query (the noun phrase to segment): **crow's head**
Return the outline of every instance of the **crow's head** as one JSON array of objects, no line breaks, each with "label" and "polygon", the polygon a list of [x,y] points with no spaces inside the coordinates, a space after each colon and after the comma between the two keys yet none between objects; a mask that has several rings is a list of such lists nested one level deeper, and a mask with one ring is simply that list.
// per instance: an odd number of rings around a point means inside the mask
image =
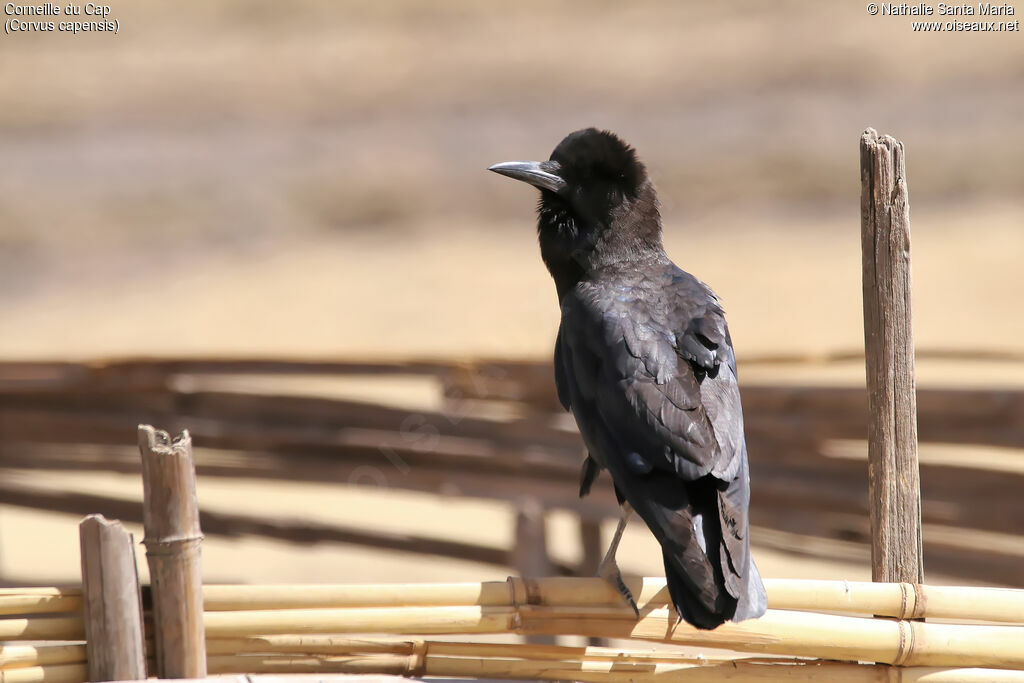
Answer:
[{"label": "crow's head", "polygon": [[571,133],[556,147],[547,162],[505,162],[491,166],[489,170],[533,185],[541,189],[538,228],[543,257],[555,280],[578,279],[581,274],[606,264],[662,253],[660,219],[655,191],[634,149],[611,132],[590,128]]}]

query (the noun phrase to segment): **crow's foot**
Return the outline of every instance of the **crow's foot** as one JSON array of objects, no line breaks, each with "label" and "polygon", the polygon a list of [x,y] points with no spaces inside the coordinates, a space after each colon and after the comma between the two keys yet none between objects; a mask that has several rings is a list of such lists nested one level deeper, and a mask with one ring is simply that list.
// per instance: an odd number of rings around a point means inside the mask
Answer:
[{"label": "crow's foot", "polygon": [[625,583],[614,557],[606,557],[602,562],[598,569],[598,575],[606,581],[619,593],[622,598],[624,603],[632,609],[638,619],[640,615],[638,607],[630,590]]}]

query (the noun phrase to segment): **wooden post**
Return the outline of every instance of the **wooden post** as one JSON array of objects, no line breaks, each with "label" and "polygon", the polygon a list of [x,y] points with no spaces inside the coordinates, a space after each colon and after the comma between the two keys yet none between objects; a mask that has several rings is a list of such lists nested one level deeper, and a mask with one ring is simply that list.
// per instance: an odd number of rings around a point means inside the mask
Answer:
[{"label": "wooden post", "polygon": [[869,397],[869,464],[870,516],[872,539],[872,576],[874,581],[920,583],[923,579],[920,483],[917,447],[917,420],[911,302],[911,270],[909,210],[903,144],[889,136],[880,136],[870,127],[862,136],[860,146],[862,192],[861,201],[862,247],[866,374]]},{"label": "wooden post", "polygon": [[[601,521],[580,516],[578,522],[579,526],[582,557],[577,573],[582,577],[591,577],[596,575],[605,550],[603,546],[602,537]],[[604,647],[610,645],[607,639],[590,637],[588,641],[589,645],[597,647]]]},{"label": "wooden post", "polygon": [[143,473],[145,546],[151,576],[157,673],[158,678],[203,678],[207,675],[203,613],[200,543],[202,538],[190,437],[187,430],[173,440],[167,433],[141,424],[138,431]]},{"label": "wooden post", "polygon": [[534,578],[548,576],[552,570],[552,564],[547,549],[545,510],[540,502],[531,497],[520,502],[516,515],[514,547],[512,553],[512,563],[521,576]]},{"label": "wooden post", "polygon": [[89,681],[120,681],[146,679],[146,674],[142,611],[133,538],[118,521],[109,521],[99,515],[90,515],[79,524],[84,617]]},{"label": "wooden post", "polygon": [[[512,564],[520,576],[534,578],[545,577],[551,575],[553,567],[547,550],[546,515],[543,505],[535,498],[526,498],[519,503],[516,515],[514,546],[512,550]],[[548,635],[530,635],[525,637],[527,642],[537,644],[555,644],[555,637]]]},{"label": "wooden post", "polygon": [[578,520],[582,553],[581,561],[577,572],[579,576],[590,577],[596,574],[605,551],[602,539],[602,533],[601,520],[581,517]]}]

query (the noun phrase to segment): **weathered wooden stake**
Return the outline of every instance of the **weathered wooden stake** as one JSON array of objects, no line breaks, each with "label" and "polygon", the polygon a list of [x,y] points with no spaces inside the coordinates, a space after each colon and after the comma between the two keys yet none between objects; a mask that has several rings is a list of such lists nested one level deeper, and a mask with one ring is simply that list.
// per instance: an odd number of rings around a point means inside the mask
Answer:
[{"label": "weathered wooden stake", "polygon": [[[534,498],[527,498],[520,501],[516,515],[514,544],[512,550],[512,564],[522,577],[538,578],[551,575],[553,568],[547,546],[546,521],[546,512],[542,504]],[[537,644],[555,644],[555,637],[548,635],[530,635],[525,638],[527,642]]]},{"label": "weathered wooden stake", "polygon": [[[600,520],[580,517],[579,521],[580,539],[582,551],[582,558],[577,571],[580,577],[591,577],[596,575],[605,550],[603,546],[601,524]],[[609,642],[605,639],[599,638],[588,638],[589,645],[599,647],[608,646]]]},{"label": "weathered wooden stake", "polygon": [[203,678],[207,674],[203,613],[200,542],[202,538],[190,437],[187,430],[173,440],[167,433],[141,424],[138,431],[143,473],[145,545],[152,586],[157,674],[159,678]]},{"label": "weathered wooden stake", "polygon": [[596,575],[605,550],[602,538],[601,520],[580,517],[579,522],[580,539],[582,551],[582,556],[578,571],[579,576],[587,577]]},{"label": "weathered wooden stake", "polygon": [[528,498],[521,501],[517,510],[515,525],[515,537],[512,552],[512,564],[523,577],[541,577],[550,575],[552,571],[552,564],[547,551],[546,515],[543,505],[535,499]]},{"label": "weathered wooden stake", "polygon": [[79,524],[84,618],[89,681],[115,681],[146,679],[144,640],[141,601],[133,539],[118,521],[109,521],[99,515],[90,515]]},{"label": "weathered wooden stake", "polygon": [[911,299],[911,270],[909,209],[903,144],[889,136],[880,136],[870,127],[862,136],[860,146],[862,192],[861,201],[863,285],[866,372],[869,397],[869,477],[873,580],[891,582],[922,582],[923,576],[920,484],[917,445],[917,420]]}]

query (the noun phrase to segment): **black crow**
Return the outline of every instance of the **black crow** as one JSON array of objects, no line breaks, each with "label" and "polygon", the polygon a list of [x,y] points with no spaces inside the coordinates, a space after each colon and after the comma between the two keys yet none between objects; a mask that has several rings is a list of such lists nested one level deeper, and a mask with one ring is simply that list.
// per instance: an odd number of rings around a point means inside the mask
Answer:
[{"label": "black crow", "polygon": [[661,219],[655,189],[634,150],[613,134],[592,128],[569,134],[545,162],[501,162],[488,169],[540,188],[538,232],[542,258],[554,280],[561,311],[561,323],[555,347],[554,368],[559,401],[574,415],[588,452],[582,467],[580,496],[587,494],[600,469],[608,469],[624,514],[600,570],[638,614],[636,604],[615,563],[615,551],[632,509],[644,520],[661,545],[670,598],[679,617],[699,628],[711,629],[727,621],[760,617],[766,609],[766,592],[749,550],[748,525],[749,479],[735,358],[721,303],[709,287],[674,264],[663,249]]}]

